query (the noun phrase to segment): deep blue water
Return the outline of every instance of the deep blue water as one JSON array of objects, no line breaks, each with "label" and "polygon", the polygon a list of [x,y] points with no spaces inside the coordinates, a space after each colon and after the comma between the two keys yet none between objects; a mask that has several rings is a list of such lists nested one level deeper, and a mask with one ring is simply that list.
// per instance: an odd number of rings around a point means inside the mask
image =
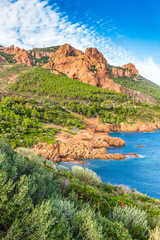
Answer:
[{"label": "deep blue water", "polygon": [[[113,160],[100,160],[96,159],[92,160],[87,160],[89,164],[82,165],[83,167],[87,167],[96,172],[101,178],[103,182],[109,182],[113,184],[123,184],[128,186],[138,191],[148,195],[148,196],[160,199],[160,131],[150,133],[111,133],[110,136],[117,137],[121,137],[126,143],[125,147],[116,148],[112,148],[106,149],[109,153],[120,153],[124,154],[129,153],[134,153],[139,154],[140,158],[130,157],[124,160],[119,161]],[[74,165],[79,163],[63,163],[63,165],[70,168]],[[141,148],[136,147],[138,145],[142,145],[145,147]]]}]

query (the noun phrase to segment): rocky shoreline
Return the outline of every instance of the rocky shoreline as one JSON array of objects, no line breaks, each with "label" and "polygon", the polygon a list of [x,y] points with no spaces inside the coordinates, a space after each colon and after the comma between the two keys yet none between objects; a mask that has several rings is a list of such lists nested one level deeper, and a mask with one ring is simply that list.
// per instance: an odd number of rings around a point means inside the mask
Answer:
[{"label": "rocky shoreline", "polygon": [[[126,158],[128,154],[123,154],[115,153],[117,154],[111,154],[106,151],[106,148],[115,147],[120,147],[125,146],[125,142],[120,138],[115,137],[111,137],[106,133],[95,133],[87,132],[83,131],[74,135],[67,133],[63,132],[58,134],[57,137],[58,142],[54,144],[40,143],[34,147],[34,151],[36,155],[42,155],[44,158],[54,162],[61,162],[59,161],[68,162],[73,162],[77,161],[82,164],[84,163],[81,159],[103,159],[108,160],[110,159],[121,160]],[[130,153],[129,155],[131,155],[137,157],[134,153]]]},{"label": "rocky shoreline", "polygon": [[106,148],[115,147],[121,147],[125,146],[125,142],[121,138],[113,137],[109,136],[108,132],[152,132],[156,130],[156,129],[160,129],[160,123],[149,123],[139,122],[134,125],[121,123],[117,126],[110,124],[102,125],[100,124],[96,125],[88,126],[87,130],[83,130],[78,132],[74,132],[74,134],[64,132],[63,131],[55,136],[58,142],[54,144],[40,143],[34,147],[34,151],[36,155],[42,155],[44,158],[57,163],[61,161],[66,162],[73,162],[77,161],[81,164],[87,163],[81,160],[86,159],[103,159],[107,160],[112,159],[117,160],[121,160],[126,158],[130,155],[134,157],[140,157],[134,153],[124,154],[114,153],[116,154],[111,154],[106,151]]}]

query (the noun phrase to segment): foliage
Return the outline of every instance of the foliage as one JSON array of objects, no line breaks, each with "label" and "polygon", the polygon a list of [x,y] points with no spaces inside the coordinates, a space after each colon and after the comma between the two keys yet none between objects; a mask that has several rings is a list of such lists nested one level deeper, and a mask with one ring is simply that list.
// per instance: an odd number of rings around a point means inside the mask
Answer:
[{"label": "foliage", "polygon": [[141,234],[144,239],[145,234],[147,230],[147,215],[145,211],[144,210],[140,210],[139,208],[131,206],[130,207],[126,206],[126,207],[117,206],[115,207],[114,207],[111,217],[112,221],[117,222],[115,221],[121,222],[123,223],[125,227],[129,230],[129,232],[136,236],[138,231],[138,235]]},{"label": "foliage", "polygon": [[38,51],[47,52],[54,52],[58,50],[60,46],[49,46],[51,47],[41,48],[34,48],[30,51],[36,52]]},{"label": "foliage", "polygon": [[8,63],[15,63],[15,60],[13,59],[13,55],[4,53],[5,52],[0,51],[0,55],[6,59]]},{"label": "foliage", "polygon": [[55,139],[54,136],[58,131],[57,129],[53,128],[48,125],[44,125],[43,123],[49,123],[63,125],[70,127],[74,126],[78,128],[83,128],[82,122],[71,114],[61,108],[54,105],[50,106],[46,105],[42,106],[36,106],[25,101],[22,97],[18,98],[7,97],[7,98],[1,100],[0,107],[0,139],[5,141],[10,144],[15,148],[19,146],[27,146],[31,147],[34,144],[41,142],[54,143]]},{"label": "foliage", "polygon": [[79,179],[79,180],[89,184],[92,185],[97,185],[102,183],[102,182],[99,176],[97,176],[97,174],[91,170],[87,168],[84,169],[83,167],[75,166],[72,167],[72,172],[74,177]]},{"label": "foliage", "polygon": [[[116,191],[119,194],[118,186],[107,185],[102,183],[98,185],[91,186],[73,177],[72,172],[59,170],[53,163],[46,160],[39,156],[29,155],[29,159],[24,156],[20,156],[10,147],[6,144],[0,142],[0,210],[1,214],[0,219],[0,237],[2,240],[38,239],[69,239],[97,239],[119,240],[144,239],[148,239],[148,235],[143,235],[142,232],[146,226],[141,208],[145,206],[141,200],[142,193],[136,202],[132,197],[132,191],[123,193],[122,196],[116,195]],[[119,220],[114,222],[108,219],[108,211],[114,214],[114,208],[117,204],[119,199],[131,208],[135,209],[134,205],[137,205],[136,211],[140,216],[135,215],[135,219],[132,222],[139,220],[138,226],[132,232],[129,225],[126,227],[124,223]],[[151,204],[146,211],[148,215],[151,207],[160,212],[160,205],[156,199],[147,198],[145,203]],[[62,179],[66,186],[62,186]],[[151,228],[148,224],[147,228]]]},{"label": "foliage", "polygon": [[[132,75],[130,78],[126,76],[115,78],[112,73],[112,70],[113,66],[109,65],[107,65],[107,66],[109,73],[109,74],[114,81],[123,86],[139,91],[146,93],[159,100],[160,98],[160,86],[148,80],[141,76],[140,77],[136,77],[136,81],[134,80],[135,76],[136,75]],[[124,69],[123,70],[124,72]]]},{"label": "foliage", "polygon": [[26,73],[20,75],[15,84],[9,88],[13,91],[26,92],[34,94],[39,94],[37,95],[42,96],[46,95],[52,97],[58,97],[62,100],[72,99],[76,100],[77,99],[81,99],[91,101],[96,101],[100,102],[108,99],[112,99],[117,100],[122,102],[128,100],[129,96],[104,89],[103,89],[89,85],[74,79],[71,79],[65,76],[61,76],[53,74],[49,70],[38,67],[32,69]]}]

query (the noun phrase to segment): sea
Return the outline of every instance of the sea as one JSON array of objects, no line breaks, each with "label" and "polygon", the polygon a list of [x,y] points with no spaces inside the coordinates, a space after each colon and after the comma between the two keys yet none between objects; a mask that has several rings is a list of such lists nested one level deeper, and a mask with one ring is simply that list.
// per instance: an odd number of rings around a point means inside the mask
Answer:
[{"label": "sea", "polygon": [[[105,149],[109,153],[119,153],[123,154],[132,153],[136,153],[139,157],[128,156],[125,160],[118,160],[90,159],[86,159],[88,163],[80,166],[86,167],[92,170],[98,174],[101,178],[103,182],[108,183],[108,182],[115,185],[120,185],[122,184],[128,187],[136,190],[150,197],[160,199],[160,130],[155,132],[147,133],[142,133],[138,132],[130,133],[126,132],[120,133],[112,133],[108,135],[115,137],[119,137],[123,139],[127,144],[123,147],[115,147]],[[61,163],[61,165],[65,166],[71,169],[73,165],[79,165],[79,163]],[[136,147],[139,145],[143,145],[145,147]]]}]

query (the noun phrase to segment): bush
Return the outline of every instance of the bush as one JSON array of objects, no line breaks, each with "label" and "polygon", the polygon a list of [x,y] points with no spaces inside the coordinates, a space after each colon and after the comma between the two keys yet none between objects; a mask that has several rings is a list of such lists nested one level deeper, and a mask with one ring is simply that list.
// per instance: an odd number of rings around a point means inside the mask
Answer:
[{"label": "bush", "polygon": [[87,205],[88,206],[84,206],[80,211],[78,211],[73,219],[73,236],[74,236],[76,240],[82,240],[80,239],[89,240],[100,240],[104,239],[102,233],[102,229],[101,225],[99,225],[96,219],[96,216],[94,211]]},{"label": "bush", "polygon": [[127,206],[123,208],[120,206],[115,206],[111,215],[110,216],[112,221],[114,222],[119,221],[117,222],[122,222],[124,225],[129,231],[131,233],[134,235],[140,234],[140,235],[144,236],[147,230],[147,215],[145,211],[133,206]]},{"label": "bush", "polygon": [[111,240],[118,240],[116,239],[121,240],[128,240],[132,239],[131,235],[129,234],[128,230],[125,229],[123,225],[123,223],[114,222],[108,221],[110,220],[104,217],[100,217],[99,222],[102,227],[102,231],[104,239]]},{"label": "bush", "polygon": [[72,172],[74,177],[80,179],[78,180],[82,181],[91,185],[97,185],[102,183],[102,182],[99,176],[97,176],[97,174],[91,170],[87,168],[84,169],[84,168],[77,166],[73,166],[72,168]]}]

